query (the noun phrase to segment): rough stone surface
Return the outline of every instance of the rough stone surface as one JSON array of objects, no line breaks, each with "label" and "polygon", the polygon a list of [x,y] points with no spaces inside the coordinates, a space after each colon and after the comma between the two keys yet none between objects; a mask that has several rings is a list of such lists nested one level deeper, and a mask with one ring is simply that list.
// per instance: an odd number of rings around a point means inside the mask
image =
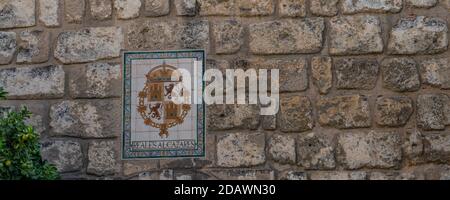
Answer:
[{"label": "rough stone surface", "polygon": [[350,14],[364,12],[370,12],[387,13],[385,12],[395,13],[399,12],[402,8],[403,4],[403,0],[375,0],[377,1],[369,0],[344,0],[342,5],[343,11],[346,14]]},{"label": "rough stone surface", "polygon": [[50,109],[50,126],[52,135],[57,136],[68,136],[86,138],[109,138],[118,136],[121,128],[120,118],[121,110],[120,101],[116,100],[98,100],[93,102],[79,101],[61,101],[63,102],[53,104]]},{"label": "rough stone surface", "polygon": [[232,20],[224,21],[216,24],[214,28],[215,42],[216,54],[230,54],[235,53],[240,50],[244,42],[244,28],[239,21]]},{"label": "rough stone surface", "polygon": [[449,135],[445,133],[434,133],[430,134],[425,134],[424,137],[424,154],[425,158],[429,161],[439,161],[445,163],[446,163],[446,161],[450,160],[450,135]]},{"label": "rough stone surface", "polygon": [[398,167],[402,158],[401,143],[401,139],[399,134],[394,132],[378,132],[372,131],[368,133],[363,133],[359,132],[355,133],[345,133],[341,135],[338,140],[338,155],[338,160],[344,164],[346,169],[375,168],[393,168]]},{"label": "rough stone surface", "polygon": [[377,99],[376,106],[376,117],[378,125],[394,127],[406,125],[412,114],[414,110],[413,106],[413,102],[411,98],[407,97],[398,96],[396,97],[381,97]]},{"label": "rough stone surface", "polygon": [[381,68],[383,80],[383,86],[391,90],[398,92],[410,92],[419,90],[421,85],[417,65],[415,61],[411,59],[407,58],[395,58],[391,59],[387,59],[382,62],[382,67]]},{"label": "rough stone surface", "polygon": [[49,45],[50,37],[49,33],[45,32],[42,30],[36,30],[32,31],[25,31],[21,32],[19,36],[22,41],[18,44],[19,48],[17,58],[17,63],[40,63],[45,62],[48,60],[50,52]]},{"label": "rough stone surface", "polygon": [[102,59],[119,57],[123,42],[123,37],[122,28],[116,27],[101,27],[97,28],[88,28],[76,31],[70,31],[62,32],[58,37],[54,55],[57,59],[66,64],[87,62]]},{"label": "rough stone surface", "polygon": [[178,16],[194,16],[196,15],[198,11],[198,7],[197,0],[175,0],[174,3],[176,12]]},{"label": "rough stone surface", "polygon": [[221,15],[230,16],[234,15],[241,16],[263,16],[271,14],[274,12],[274,8],[275,6],[273,0],[227,0],[223,1],[211,0],[198,0],[201,15]]},{"label": "rough stone surface", "polygon": [[390,34],[388,48],[388,53],[393,54],[433,54],[442,52],[447,50],[448,46],[448,38],[447,34],[448,30],[446,22],[443,19],[421,16],[414,18],[402,18],[393,28]]},{"label": "rough stone surface", "polygon": [[122,83],[121,80],[121,67],[119,64],[107,63],[93,63],[85,66],[82,71],[78,73],[71,76],[69,81],[70,85],[70,92],[72,97],[79,98],[98,98],[117,97],[121,96],[121,92],[120,88]]},{"label": "rough stone surface", "polygon": [[223,167],[248,167],[260,165],[264,163],[266,159],[265,154],[265,136],[262,134],[236,133],[231,133],[233,134],[228,134],[222,137],[218,138],[217,149],[217,165]]},{"label": "rough stone surface", "polygon": [[97,175],[107,175],[114,174],[117,169],[116,153],[114,149],[114,145],[115,145],[113,141],[94,141],[89,144],[88,156],[88,160],[87,173]]},{"label": "rough stone surface", "polygon": [[72,172],[81,170],[83,166],[82,148],[79,142],[73,141],[63,141],[58,140],[54,141],[43,142],[41,149],[41,152],[43,159],[49,161],[50,163],[55,165],[59,172],[63,173],[66,172]]},{"label": "rough stone surface", "polygon": [[35,0],[2,0],[0,3],[0,29],[11,28],[28,27],[36,25],[35,8],[36,3]]},{"label": "rough stone surface", "polygon": [[281,131],[286,132],[302,132],[310,130],[314,127],[315,123],[314,123],[312,106],[310,101],[308,97],[292,96],[286,97],[281,97],[280,102],[280,109],[278,121],[279,128],[280,126]]},{"label": "rough stone surface", "polygon": [[311,180],[364,180],[367,178],[367,174],[366,172],[354,171],[353,172],[349,171],[336,171],[332,172],[326,171],[319,171],[317,172],[311,172],[310,175],[309,174]]},{"label": "rough stone surface", "polygon": [[112,1],[110,0],[89,0],[90,5],[90,9],[92,17],[97,20],[101,20],[110,19],[112,15]]},{"label": "rough stone surface", "polygon": [[331,57],[313,57],[311,62],[312,76],[313,82],[316,87],[321,94],[326,94],[331,90],[333,82],[332,61]]},{"label": "rough stone surface", "polygon": [[321,51],[323,40],[324,40],[323,33],[325,27],[323,19],[316,18],[312,19],[308,18],[309,19],[298,19],[294,20],[290,19],[282,20],[251,24],[249,28],[250,52],[254,54],[278,54],[301,53],[315,53]]},{"label": "rough stone surface", "polygon": [[8,113],[14,111],[14,108],[9,106],[0,106],[0,118],[5,117],[6,117]]},{"label": "rough stone surface", "polygon": [[430,85],[436,87],[444,89],[450,89],[450,66],[448,60],[448,58],[442,58],[440,59],[431,59],[423,61],[420,64],[420,69],[421,79],[424,85],[425,84]]},{"label": "rough stone surface", "polygon": [[65,18],[67,22],[72,23],[81,23],[84,17],[85,13],[85,0],[64,0],[65,14]]},{"label": "rough stone surface", "polygon": [[355,16],[335,17],[330,20],[330,32],[329,53],[333,55],[356,55],[374,53],[381,53],[383,50],[383,41],[381,35],[381,23],[378,17],[364,15],[366,16]]},{"label": "rough stone surface", "polygon": [[438,0],[407,0],[405,1],[407,5],[419,8],[427,8],[434,7],[438,2]]},{"label": "rough stone surface", "polygon": [[[117,15],[118,19],[130,19],[135,18],[139,16],[139,12],[142,5],[141,0],[114,0],[114,6],[117,12]],[[146,0],[145,4],[148,1],[152,1],[150,0]]]},{"label": "rough stone surface", "polygon": [[61,98],[64,94],[64,85],[65,74],[61,66],[49,65],[50,66],[36,67],[20,67],[16,68],[0,69],[0,87],[3,87],[8,93],[8,98],[13,99],[25,99],[48,98]]},{"label": "rough stone surface", "polygon": [[418,96],[417,101],[417,122],[418,126],[424,130],[444,130],[446,125],[450,125],[450,120],[449,122],[450,115],[448,111],[450,110],[450,101],[448,96],[444,94],[423,94]]},{"label": "rough stone surface", "polygon": [[[237,69],[241,69],[245,70],[250,69],[256,69],[254,70],[265,69],[270,70],[275,69],[279,69],[279,92],[292,92],[303,91],[307,90],[309,85],[308,80],[307,64],[305,59],[283,59],[285,60],[275,59],[266,60],[260,59],[255,59],[247,60],[243,59],[241,60],[236,60],[232,68]],[[270,88],[270,85],[267,86]]]},{"label": "rough stone surface", "polygon": [[336,166],[335,155],[335,151],[334,136],[322,134],[311,133],[306,135],[302,135],[299,139],[297,143],[297,152],[298,164],[306,169],[334,169]]},{"label": "rough stone surface", "polygon": [[279,3],[278,8],[279,6],[279,12],[281,16],[290,17],[302,17],[306,16],[306,1],[304,0],[280,0]]},{"label": "rough stone surface", "polygon": [[279,177],[280,180],[292,180],[290,181],[299,180],[307,180],[308,178],[306,173],[305,172],[297,171],[289,171],[282,173]]},{"label": "rough stone surface", "polygon": [[235,0],[220,1],[212,0],[197,0],[198,4],[199,2],[200,15],[233,15],[234,10],[235,6]]},{"label": "rough stone surface", "polygon": [[369,90],[375,88],[378,77],[379,71],[379,66],[378,62],[374,59],[339,59],[335,61],[335,69],[337,82],[336,85],[338,89],[362,89]]},{"label": "rough stone surface", "polygon": [[145,0],[145,5],[144,14],[147,16],[155,17],[158,16],[163,16],[169,14],[170,10],[170,5],[169,0]]},{"label": "rough stone surface", "polygon": [[295,163],[296,157],[295,144],[295,140],[294,138],[290,136],[280,135],[273,135],[270,139],[268,143],[268,153],[269,157],[277,162],[285,164],[291,164]]},{"label": "rough stone surface", "polygon": [[368,127],[371,125],[371,121],[369,105],[368,99],[366,96],[358,95],[352,95],[348,96],[327,97],[319,99],[317,106],[319,118],[319,123],[324,126],[329,126],[343,129],[354,128],[359,128]]},{"label": "rough stone surface", "polygon": [[7,64],[8,64],[12,61],[15,51],[16,53],[17,42],[16,33],[14,32],[0,32],[0,65]]},{"label": "rough stone surface", "polygon": [[274,180],[275,178],[275,172],[271,170],[253,170],[237,169],[235,170],[208,170],[206,173],[211,174],[215,177],[220,180]]},{"label": "rough stone surface", "polygon": [[128,29],[128,42],[129,48],[136,49],[174,49],[178,48],[185,49],[197,49],[201,48],[208,49],[209,43],[209,25],[207,20],[194,20],[188,22],[178,23],[174,21],[153,23],[147,22],[141,22],[133,23]]},{"label": "rough stone surface", "polygon": [[329,16],[329,17],[337,15],[338,11],[338,6],[339,0],[311,0],[310,7],[311,13],[318,16]]},{"label": "rough stone surface", "polygon": [[258,128],[260,121],[259,115],[260,111],[258,106],[254,105],[209,105],[208,108],[208,129],[215,130],[229,130],[235,128],[244,128],[253,130]]},{"label": "rough stone surface", "polygon": [[39,19],[45,26],[50,27],[55,27],[60,25],[60,18],[59,20],[60,12],[59,14],[60,10],[61,3],[60,5],[61,0],[39,0]]}]

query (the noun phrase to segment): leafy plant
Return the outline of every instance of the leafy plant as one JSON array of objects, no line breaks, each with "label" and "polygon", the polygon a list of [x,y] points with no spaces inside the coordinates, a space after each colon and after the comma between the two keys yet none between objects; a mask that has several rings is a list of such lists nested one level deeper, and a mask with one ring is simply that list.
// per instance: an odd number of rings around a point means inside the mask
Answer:
[{"label": "leafy plant", "polygon": [[[0,179],[9,180],[53,180],[59,178],[59,174],[54,166],[42,160],[40,152],[39,136],[31,126],[25,124],[24,120],[30,117],[31,113],[24,107],[20,112],[9,112],[4,116],[0,116]],[[5,99],[6,93],[1,87],[0,90],[0,100]]]}]

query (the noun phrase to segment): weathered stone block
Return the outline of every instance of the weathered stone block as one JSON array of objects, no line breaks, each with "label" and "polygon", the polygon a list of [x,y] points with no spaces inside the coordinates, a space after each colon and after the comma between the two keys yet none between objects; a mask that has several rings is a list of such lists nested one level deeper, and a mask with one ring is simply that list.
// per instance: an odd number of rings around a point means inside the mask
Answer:
[{"label": "weathered stone block", "polygon": [[445,20],[423,16],[419,16],[415,18],[403,18],[394,26],[390,34],[388,48],[388,53],[393,54],[433,54],[446,51],[448,46],[448,38],[447,34],[448,30]]},{"label": "weathered stone block", "polygon": [[398,96],[399,97],[381,97],[377,99],[376,114],[377,123],[380,125],[393,127],[402,126],[406,125],[412,114],[414,110],[411,98]]},{"label": "weathered stone block", "polygon": [[339,0],[311,0],[310,7],[312,14],[319,16],[329,16],[329,17],[337,15],[338,11],[338,6]]},{"label": "weathered stone block", "polygon": [[9,64],[12,60],[16,51],[17,44],[16,33],[14,32],[0,32],[0,65],[5,64]]},{"label": "weathered stone block", "polygon": [[99,20],[101,20],[110,19],[112,15],[112,1],[110,0],[89,0],[90,5],[90,9],[91,15],[94,19]]},{"label": "weathered stone block", "polygon": [[49,33],[42,30],[36,30],[32,31],[24,31],[19,34],[21,41],[19,44],[19,48],[17,58],[17,63],[40,63],[45,62],[49,59],[50,49],[49,45],[50,37]]},{"label": "weathered stone block", "polygon": [[418,126],[424,130],[444,130],[446,125],[450,125],[450,113],[447,111],[450,111],[450,101],[448,96],[444,94],[423,94],[418,96],[417,103],[417,122]]},{"label": "weathered stone block", "polygon": [[376,86],[377,78],[378,80],[379,66],[377,60],[373,59],[336,59],[335,64],[336,77],[337,81],[336,85],[338,89],[363,89],[368,90],[372,89]]},{"label": "weathered stone block", "polygon": [[244,42],[244,29],[240,22],[233,20],[224,21],[219,23],[214,26],[215,43],[216,53],[219,54],[230,54],[235,53],[239,51]]},{"label": "weathered stone block", "polygon": [[383,50],[383,41],[381,35],[381,23],[378,17],[374,16],[346,16],[344,17],[335,17],[330,20],[330,32],[329,53],[333,55],[355,55],[375,53],[381,53]]},{"label": "weathered stone block", "polygon": [[168,15],[170,11],[170,1],[168,0],[145,0],[145,5],[144,14],[147,16],[155,17],[160,16]]},{"label": "weathered stone block", "polygon": [[123,35],[121,27],[99,27],[97,28],[90,28],[74,31],[68,31],[61,33],[58,37],[54,55],[57,59],[66,64],[88,62],[102,59],[119,57],[123,42]]},{"label": "weathered stone block", "polygon": [[121,94],[121,67],[119,64],[101,63],[93,63],[85,66],[81,72],[75,73],[71,75],[69,80],[70,86],[70,93],[72,97],[77,98],[96,98],[119,97]]},{"label": "weathered stone block", "polygon": [[438,2],[438,0],[406,0],[406,3],[407,5],[419,8],[427,8],[434,7]]},{"label": "weathered stone block", "polygon": [[319,99],[317,106],[318,107],[319,121],[321,125],[334,127],[344,129],[352,128],[356,128],[371,127],[371,121],[369,105],[368,98],[364,96],[360,95],[352,95],[350,96],[346,96],[328,97]]},{"label": "weathered stone block", "polygon": [[399,92],[410,92],[419,90],[421,85],[420,81],[419,74],[416,62],[412,59],[406,58],[394,58],[390,59],[385,59],[382,63],[381,71],[382,71],[383,86],[391,90]]},{"label": "weathered stone block", "polygon": [[276,115],[265,115],[267,116],[262,116],[261,122],[263,130],[276,130],[277,128],[277,119]]},{"label": "weathered stone block", "polygon": [[62,101],[51,106],[50,111],[50,125],[52,136],[67,136],[87,138],[104,138],[117,137],[121,127],[120,119],[121,113],[120,100],[98,100],[94,101]]},{"label": "weathered stone block", "polygon": [[280,135],[274,135],[269,139],[268,146],[268,153],[269,157],[277,162],[284,164],[291,164],[295,163],[296,159],[295,143],[295,139],[294,138],[290,136]]},{"label": "weathered stone block", "polygon": [[80,143],[75,141],[62,141],[56,140],[58,141],[51,141],[45,142],[41,145],[41,149],[42,159],[46,160],[55,165],[59,172],[61,173],[78,171],[82,169],[83,165],[83,161],[82,150]]},{"label": "weathered stone block", "polygon": [[269,15],[274,13],[275,4],[274,4],[273,0],[250,0],[252,1],[246,0],[235,0],[236,2],[236,10],[239,14],[237,15],[244,16],[264,16]]},{"label": "weathered stone block", "polygon": [[36,25],[35,8],[36,3],[35,0],[2,0],[0,3],[0,29],[13,28],[28,27]]},{"label": "weathered stone block", "polygon": [[420,67],[421,79],[423,83],[429,85],[443,89],[450,89],[450,66],[447,58],[443,58],[439,59],[431,59],[425,60],[420,63]]},{"label": "weathered stone block", "polygon": [[245,128],[254,130],[258,128],[260,121],[260,111],[258,105],[239,105],[211,105],[207,107],[208,122],[208,129],[213,130],[229,130],[235,128]]},{"label": "weathered stone block", "polygon": [[255,170],[247,169],[249,170],[243,169],[237,169],[235,170],[207,170],[207,173],[212,175],[220,180],[274,180],[275,178],[275,172],[271,170]]},{"label": "weathered stone block", "polygon": [[336,149],[334,141],[335,137],[331,135],[311,133],[309,134],[300,136],[297,145],[297,163],[306,169],[333,169],[336,167],[335,154],[335,149]]},{"label": "weathered stone block", "polygon": [[59,20],[60,12],[60,0],[39,0],[39,19],[45,26],[50,27],[55,27],[60,25],[60,18]]},{"label": "weathered stone block", "polygon": [[308,180],[308,177],[306,173],[301,171],[286,171],[288,172],[284,172],[280,175],[278,175],[279,179],[282,180],[292,180],[290,181],[297,180]]},{"label": "weathered stone block", "polygon": [[[231,68],[238,69],[243,69],[244,71],[250,69],[254,69],[258,71],[260,69],[268,69],[268,75],[271,74],[269,70],[278,69],[279,71],[279,91],[284,92],[292,92],[303,91],[307,90],[309,85],[308,80],[307,64],[305,59],[273,59],[269,60],[257,59],[250,60],[238,60],[234,62],[234,66]],[[270,75],[268,79],[270,81]],[[270,88],[270,85],[267,87]]]},{"label": "weathered stone block", "polygon": [[314,171],[316,172],[311,172],[310,175],[309,174],[311,180],[363,180],[367,179],[367,174],[366,172],[356,171],[352,172],[346,171],[336,171],[332,172],[326,171]]},{"label": "weathered stone block", "polygon": [[158,161],[156,160],[147,160],[145,161],[125,161],[123,165],[123,173],[125,176],[129,176],[134,175],[139,173],[144,172],[152,171],[158,169]]},{"label": "weathered stone block", "polygon": [[[138,17],[141,6],[142,5],[141,0],[115,0],[114,2],[114,6],[117,12],[117,15],[118,19],[130,19]],[[148,1],[152,1],[150,0],[145,0]]]},{"label": "weathered stone block", "polygon": [[0,87],[3,87],[8,93],[8,98],[13,99],[24,99],[47,98],[58,98],[64,96],[64,80],[65,74],[61,66],[48,65],[50,66],[36,67],[26,67],[3,69],[0,70]]},{"label": "weathered stone block", "polygon": [[114,149],[114,145],[115,145],[113,141],[94,141],[89,144],[88,155],[88,160],[87,173],[102,176],[107,175],[111,175],[117,172],[117,168],[116,153]]},{"label": "weathered stone block", "polygon": [[129,48],[138,49],[164,49],[164,50],[180,48],[185,49],[197,49],[201,48],[208,49],[209,43],[209,28],[208,21],[204,20],[194,20],[189,22],[179,23],[174,21],[153,23],[147,22],[135,22],[129,27],[128,38],[128,42]]},{"label": "weathered stone block", "polygon": [[302,17],[306,16],[306,1],[304,0],[280,0],[279,3],[278,8],[279,6],[279,12],[281,16],[290,17]]},{"label": "weathered stone block", "polygon": [[281,54],[304,53],[316,53],[321,50],[323,41],[324,40],[323,33],[325,27],[323,19],[315,18],[310,18],[306,19],[302,19],[294,20],[290,19],[266,22],[251,24],[249,29],[250,35],[250,51],[254,54]]},{"label": "weathered stone block", "polygon": [[287,97],[281,97],[280,102],[280,110],[278,118],[278,123],[281,131],[286,132],[302,132],[310,130],[314,127],[313,111],[311,103],[308,97],[292,96]]},{"label": "weathered stone block", "polygon": [[200,15],[232,15],[234,12],[235,4],[235,0],[215,1],[217,0],[197,0],[198,4],[199,2]]},{"label": "weathered stone block", "polygon": [[197,0],[175,0],[174,3],[176,12],[178,16],[194,16],[197,14],[198,10]]},{"label": "weathered stone block", "polygon": [[434,133],[430,134],[425,134],[424,137],[424,157],[429,161],[439,161],[445,163],[450,160],[450,135],[443,133]]},{"label": "weathered stone block", "polygon": [[338,160],[344,164],[346,169],[375,168],[391,168],[398,167],[402,158],[401,142],[401,138],[399,134],[394,132],[376,132],[372,131],[368,133],[346,133],[339,136],[338,143]]},{"label": "weathered stone block", "polygon": [[266,159],[265,154],[265,138],[264,134],[234,133],[228,134],[222,137],[218,138],[217,149],[217,165],[223,167],[248,167],[260,165],[264,163]]},{"label": "weathered stone block", "polygon": [[66,0],[64,1],[65,13],[65,19],[70,23],[81,23],[85,14],[85,0]]},{"label": "weathered stone block", "polygon": [[248,16],[263,16],[273,14],[275,6],[273,0],[227,0],[223,1],[211,0],[198,0],[201,15],[224,15],[231,16],[229,15]]},{"label": "weathered stone block", "polygon": [[367,12],[388,13],[386,12],[392,13],[396,13],[401,11],[403,4],[402,0],[375,0],[377,1],[369,0],[344,0],[342,5],[343,11],[346,14],[350,14],[363,12]]},{"label": "weathered stone block", "polygon": [[326,94],[331,90],[333,82],[332,61],[331,57],[313,57],[311,63],[313,84],[317,87],[320,94]]}]

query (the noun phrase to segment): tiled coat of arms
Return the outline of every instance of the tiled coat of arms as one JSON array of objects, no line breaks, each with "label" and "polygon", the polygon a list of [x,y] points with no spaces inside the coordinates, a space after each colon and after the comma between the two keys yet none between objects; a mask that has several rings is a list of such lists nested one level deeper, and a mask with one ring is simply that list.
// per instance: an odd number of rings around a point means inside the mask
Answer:
[{"label": "tiled coat of arms", "polygon": [[[204,51],[198,50],[188,51],[152,52],[130,52],[124,53],[124,85],[123,106],[124,110],[123,117],[123,150],[122,154],[124,159],[166,158],[179,157],[203,157],[205,153],[205,132],[204,105],[202,99],[204,63]],[[187,77],[192,83],[189,87],[184,87],[182,83]],[[175,97],[189,98],[191,101],[175,102]],[[189,77],[179,72],[181,69],[188,72]]]}]

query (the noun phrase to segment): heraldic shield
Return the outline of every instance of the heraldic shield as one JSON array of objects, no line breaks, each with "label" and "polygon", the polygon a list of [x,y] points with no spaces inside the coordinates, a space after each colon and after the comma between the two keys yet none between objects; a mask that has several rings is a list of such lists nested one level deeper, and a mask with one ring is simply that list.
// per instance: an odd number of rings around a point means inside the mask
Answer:
[{"label": "heraldic shield", "polygon": [[122,140],[122,159],[159,159],[182,158],[194,158],[205,157],[206,153],[206,118],[206,108],[203,98],[205,85],[204,76],[206,59],[204,50],[172,50],[168,51],[137,51],[123,52],[123,91]]},{"label": "heraldic shield", "polygon": [[183,82],[183,77],[176,67],[164,63],[161,65],[154,68],[146,74],[146,82],[141,92],[139,92],[137,109],[141,117],[143,118],[145,125],[153,127],[160,130],[159,136],[166,139],[169,135],[168,129],[176,126],[182,124],[192,105],[182,102],[178,103],[174,101],[174,97],[181,97],[190,98],[190,91],[183,87],[182,80]]}]

